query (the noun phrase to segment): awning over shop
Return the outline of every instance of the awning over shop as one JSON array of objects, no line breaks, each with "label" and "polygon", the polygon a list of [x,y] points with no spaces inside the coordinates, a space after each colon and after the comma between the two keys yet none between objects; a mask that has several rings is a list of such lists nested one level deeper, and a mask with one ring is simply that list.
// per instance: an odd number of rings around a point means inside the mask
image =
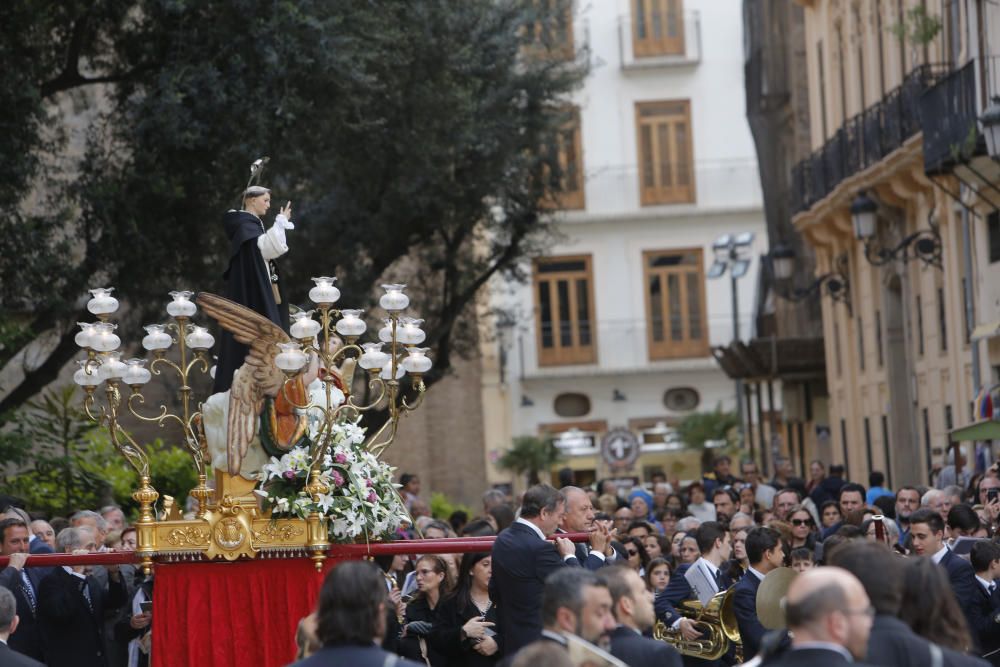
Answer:
[{"label": "awning over shop", "polygon": [[995,336],[1000,335],[1000,319],[992,322],[977,325],[971,333],[970,339],[974,342],[980,340],[994,337]]},{"label": "awning over shop", "polygon": [[971,441],[1000,440],[1000,422],[992,420],[987,420],[974,423],[970,425],[951,430],[949,434],[950,441],[954,442]]},{"label": "awning over shop", "polygon": [[753,379],[777,378],[806,380],[823,377],[825,373],[825,356],[822,338],[770,338],[756,338],[746,343],[737,340],[728,346],[712,348],[712,353],[721,368],[730,378],[747,380]]}]

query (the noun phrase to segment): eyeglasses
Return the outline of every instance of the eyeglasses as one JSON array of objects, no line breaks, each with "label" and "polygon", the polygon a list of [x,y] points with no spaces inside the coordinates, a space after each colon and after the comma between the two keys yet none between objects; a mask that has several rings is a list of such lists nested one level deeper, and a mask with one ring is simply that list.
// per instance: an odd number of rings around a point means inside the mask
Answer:
[{"label": "eyeglasses", "polygon": [[791,521],[792,525],[796,527],[806,525],[811,526],[813,522],[811,519],[792,519]]},{"label": "eyeglasses", "polygon": [[874,606],[870,605],[862,609],[855,610],[849,609],[843,610],[845,614],[850,615],[864,615],[870,618],[874,618],[877,612]]}]

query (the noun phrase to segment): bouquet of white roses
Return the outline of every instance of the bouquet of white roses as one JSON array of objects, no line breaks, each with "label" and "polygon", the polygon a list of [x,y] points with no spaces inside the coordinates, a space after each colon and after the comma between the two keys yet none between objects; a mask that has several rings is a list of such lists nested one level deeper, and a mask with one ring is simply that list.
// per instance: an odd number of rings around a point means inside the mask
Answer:
[{"label": "bouquet of white roses", "polygon": [[254,492],[263,499],[264,508],[271,510],[274,518],[295,516],[303,519],[314,511],[327,518],[330,538],[334,542],[352,542],[363,535],[367,539],[385,539],[391,537],[408,516],[392,480],[394,468],[376,458],[363,447],[365,432],[356,422],[346,421],[333,426],[330,446],[320,467],[320,480],[331,489],[316,502],[305,490],[312,461],[309,448],[296,447],[280,458],[273,457],[263,466],[259,476],[259,488]]}]

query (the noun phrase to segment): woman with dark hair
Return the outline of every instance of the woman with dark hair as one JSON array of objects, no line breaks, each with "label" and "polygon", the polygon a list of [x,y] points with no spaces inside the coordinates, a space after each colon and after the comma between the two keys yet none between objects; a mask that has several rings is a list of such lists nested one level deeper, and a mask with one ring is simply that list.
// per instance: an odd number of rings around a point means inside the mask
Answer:
[{"label": "woman with dark hair", "polygon": [[959,607],[945,570],[933,562],[931,558],[919,557],[901,560],[904,573],[903,596],[900,609],[900,618],[912,628],[914,632],[936,644],[962,652],[967,651],[973,646],[965,617]]},{"label": "woman with dark hair", "polygon": [[671,572],[671,568],[669,563],[666,559],[661,557],[652,559],[649,563],[644,580],[648,590],[655,595],[665,590],[669,583]]},{"label": "woman with dark hair", "polygon": [[677,493],[672,493],[667,496],[664,506],[667,509],[673,510],[678,513],[678,517],[682,516],[688,511],[681,495]]},{"label": "woman with dark hair", "polygon": [[788,512],[788,522],[791,527],[791,536],[788,553],[793,549],[803,547],[811,550],[815,547],[817,536],[817,531],[812,514],[803,505],[796,505]]},{"label": "woman with dark hair", "polygon": [[622,540],[627,556],[627,565],[638,573],[642,577],[649,562],[649,558],[644,545],[642,539],[638,537],[628,537]]},{"label": "woman with dark hair", "polygon": [[406,607],[404,622],[398,650],[399,655],[418,661],[427,661],[431,667],[442,667],[448,664],[447,657],[426,641],[435,624],[440,622],[440,602],[451,590],[449,567],[444,558],[435,554],[425,554],[416,561],[415,574],[418,590]]},{"label": "woman with dark hair", "polygon": [[979,531],[981,527],[981,522],[978,514],[968,504],[956,504],[948,511],[947,522],[948,533],[952,544],[959,537],[974,537]]},{"label": "woman with dark hair", "polygon": [[826,478],[826,470],[823,461],[815,460],[810,463],[809,471],[810,473],[810,478],[806,484],[806,495],[811,494],[814,489]]},{"label": "woman with dark hair", "polygon": [[827,529],[836,524],[842,522],[843,518],[837,500],[828,500],[820,506],[820,519],[823,530]]},{"label": "woman with dark hair", "polygon": [[491,574],[491,553],[466,553],[462,559],[455,593],[440,603],[439,621],[429,635],[428,642],[434,649],[446,655],[452,664],[484,667],[496,665],[501,655],[497,641],[499,636],[493,628],[497,620],[497,615],[489,596],[488,586]]},{"label": "woman with dark hair", "polygon": [[515,518],[513,510],[507,504],[502,504],[491,508],[488,513],[494,520],[496,524],[495,528],[497,535],[509,526],[514,522]]}]

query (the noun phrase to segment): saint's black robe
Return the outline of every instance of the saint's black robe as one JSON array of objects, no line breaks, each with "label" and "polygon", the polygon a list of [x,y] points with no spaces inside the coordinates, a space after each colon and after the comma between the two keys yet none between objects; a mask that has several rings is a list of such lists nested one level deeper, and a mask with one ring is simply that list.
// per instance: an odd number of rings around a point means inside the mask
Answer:
[{"label": "saint's black robe", "polygon": [[[276,303],[269,278],[267,265],[260,251],[257,239],[266,232],[260,219],[246,211],[229,210],[223,215],[223,227],[230,242],[229,263],[223,276],[226,280],[225,297],[257,312],[283,328],[287,332],[289,328],[289,316],[287,302],[279,290],[281,304]],[[221,332],[213,393],[224,392],[230,388],[235,371],[243,364],[248,350],[247,346],[237,342],[229,332]],[[280,291],[281,284],[276,281]]]}]

